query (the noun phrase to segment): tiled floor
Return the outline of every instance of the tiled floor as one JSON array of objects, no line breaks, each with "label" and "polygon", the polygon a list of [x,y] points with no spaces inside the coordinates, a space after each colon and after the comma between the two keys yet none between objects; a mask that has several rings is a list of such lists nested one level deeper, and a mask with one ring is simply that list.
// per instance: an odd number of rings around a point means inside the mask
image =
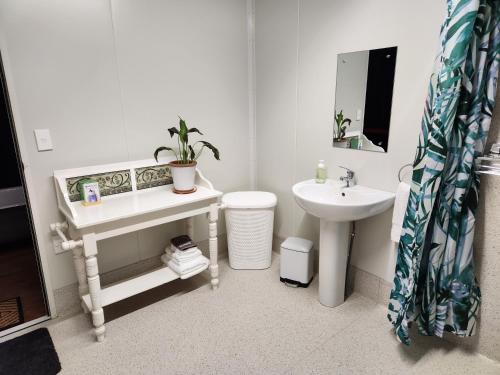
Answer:
[{"label": "tiled floor", "polygon": [[[315,374],[500,374],[500,365],[476,354],[466,352],[444,341],[432,338],[416,337],[412,346],[407,348],[397,342],[391,333],[385,308],[355,293],[340,307],[332,309],[321,306],[317,300],[317,280],[307,289],[288,288],[279,282],[279,257],[274,257],[272,269],[261,271],[236,271],[229,268],[226,261],[221,262],[221,281],[219,290],[212,292],[206,284],[183,294],[176,294],[107,323],[107,337],[104,343],[94,343],[88,318],[82,314],[54,324],[49,327],[65,374]],[[105,311],[108,317],[117,314],[116,309]]]}]

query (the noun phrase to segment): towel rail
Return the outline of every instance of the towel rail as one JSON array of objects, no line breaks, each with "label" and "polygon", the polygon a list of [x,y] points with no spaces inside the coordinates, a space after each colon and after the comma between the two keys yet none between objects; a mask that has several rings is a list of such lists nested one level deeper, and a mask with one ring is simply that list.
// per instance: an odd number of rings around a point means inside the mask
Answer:
[{"label": "towel rail", "polygon": [[399,169],[398,174],[398,178],[399,182],[402,182],[402,179],[401,174],[404,168],[408,167],[412,167],[413,165],[413,163],[409,163],[404,165]]},{"label": "towel rail", "polygon": [[[496,156],[483,156],[477,158],[477,174],[484,174],[491,175],[500,176],[500,157]],[[402,182],[402,173],[405,167],[413,167],[413,163],[409,163],[403,165],[398,172],[398,178],[399,182]]]},{"label": "towel rail", "polygon": [[61,241],[61,246],[64,251],[67,251],[75,249],[77,247],[82,247],[83,245],[83,240],[68,240],[66,236],[63,231],[67,230],[68,226],[67,222],[58,222],[50,224],[50,230],[58,235],[62,242]]}]

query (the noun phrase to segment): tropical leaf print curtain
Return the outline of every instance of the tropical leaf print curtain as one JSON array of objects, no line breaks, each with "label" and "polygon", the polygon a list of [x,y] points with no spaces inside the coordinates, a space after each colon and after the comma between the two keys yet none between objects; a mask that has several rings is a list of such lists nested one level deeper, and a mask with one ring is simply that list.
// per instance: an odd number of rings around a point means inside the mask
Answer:
[{"label": "tropical leaf print curtain", "polygon": [[474,334],[480,301],[480,290],[475,278],[472,247],[476,209],[478,205],[479,179],[475,170],[475,159],[483,153],[495,100],[500,55],[499,0],[447,0],[447,17],[441,28],[441,48],[430,83],[413,170],[411,191],[399,245],[394,285],[390,298],[388,318],[394,326],[398,339],[409,345],[409,323],[416,322],[420,334],[442,336],[444,331],[452,332],[459,336],[468,336]]}]

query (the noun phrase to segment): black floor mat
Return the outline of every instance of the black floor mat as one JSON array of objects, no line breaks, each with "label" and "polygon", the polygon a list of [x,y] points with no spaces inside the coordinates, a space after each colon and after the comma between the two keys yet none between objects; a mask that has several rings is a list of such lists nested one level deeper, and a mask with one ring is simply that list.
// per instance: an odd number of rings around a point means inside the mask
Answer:
[{"label": "black floor mat", "polygon": [[57,374],[61,369],[60,362],[49,333],[45,327],[34,331],[0,344],[0,375],[50,375]]}]

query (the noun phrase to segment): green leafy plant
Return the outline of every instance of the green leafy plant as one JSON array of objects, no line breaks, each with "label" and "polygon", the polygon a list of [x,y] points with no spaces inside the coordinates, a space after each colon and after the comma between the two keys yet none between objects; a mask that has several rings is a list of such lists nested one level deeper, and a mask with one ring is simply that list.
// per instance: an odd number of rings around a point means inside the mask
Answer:
[{"label": "green leafy plant", "polygon": [[334,137],[334,141],[341,141],[344,139],[346,132],[347,127],[351,124],[352,120],[348,118],[343,116],[343,111],[341,110],[338,114],[335,110],[335,120]]},{"label": "green leafy plant", "polygon": [[154,155],[155,160],[158,162],[158,154],[162,151],[168,151],[173,152],[177,160],[177,164],[189,164],[197,160],[205,147],[211,150],[216,160],[220,160],[220,155],[218,149],[208,142],[204,141],[198,141],[192,144],[189,144],[189,133],[196,133],[203,135],[197,128],[189,128],[184,120],[179,115],[179,128],[173,127],[169,128],[168,131],[172,139],[177,134],[178,148],[178,152],[174,149],[170,147],[164,146],[159,147],[155,150]]}]

